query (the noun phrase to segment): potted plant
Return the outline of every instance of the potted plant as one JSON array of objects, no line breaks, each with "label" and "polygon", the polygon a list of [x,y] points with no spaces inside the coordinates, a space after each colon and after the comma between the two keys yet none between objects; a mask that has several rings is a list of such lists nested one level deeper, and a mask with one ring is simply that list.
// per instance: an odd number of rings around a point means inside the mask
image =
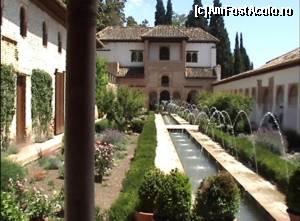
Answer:
[{"label": "potted plant", "polygon": [[196,196],[194,207],[192,213],[196,220],[215,221],[213,220],[224,221],[229,221],[234,220],[237,213],[239,209],[240,201],[240,191],[235,181],[230,174],[225,172],[221,172],[220,174],[206,178],[201,183]]},{"label": "potted plant", "polygon": [[164,179],[163,184],[159,190],[156,201],[154,211],[154,217],[156,221],[164,221],[168,220],[177,221],[190,221],[191,195],[191,185],[187,176],[181,173],[177,169],[171,171],[170,174],[165,175]]},{"label": "potted plant", "polygon": [[288,192],[286,198],[287,205],[288,207],[287,211],[289,214],[291,221],[300,221],[300,169],[297,169],[290,178],[288,188]]},{"label": "potted plant", "polygon": [[161,188],[164,176],[164,174],[158,169],[153,169],[149,170],[145,175],[142,183],[139,189],[138,193],[140,202],[138,207],[138,211],[140,211],[135,214],[136,221],[152,221],[153,219],[153,215],[154,207],[159,190]]}]

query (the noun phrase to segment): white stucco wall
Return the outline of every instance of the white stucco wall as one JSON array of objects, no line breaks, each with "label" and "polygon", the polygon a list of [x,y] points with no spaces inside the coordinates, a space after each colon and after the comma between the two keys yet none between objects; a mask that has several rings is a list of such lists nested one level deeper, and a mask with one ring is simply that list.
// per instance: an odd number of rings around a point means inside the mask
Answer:
[{"label": "white stucco wall", "polygon": [[[260,80],[262,81],[262,87],[267,87],[269,83],[270,78],[274,77],[273,102],[272,100],[273,105],[267,110],[276,114],[278,111],[278,107],[276,107],[276,89],[278,85],[283,85],[284,89],[283,104],[283,128],[293,129],[300,133],[300,65],[280,70],[270,72],[263,74],[245,78],[213,86],[213,91],[230,91],[243,89],[243,93],[245,93],[245,89],[249,87],[249,92],[251,96],[251,89],[255,86],[257,94],[257,81]],[[298,101],[296,106],[292,106],[288,105],[288,90],[290,85],[296,83],[298,86],[298,95],[297,97]],[[252,119],[257,123],[259,123],[264,113],[262,111],[258,104],[255,104],[255,109],[252,115]]]},{"label": "white stucco wall", "polygon": [[216,65],[216,53],[215,44],[213,43],[194,43],[188,42],[186,45],[186,51],[197,51],[198,53],[198,62],[196,63],[187,63],[187,66],[192,67],[215,67]]},{"label": "white stucco wall", "polygon": [[108,62],[119,62],[120,66],[132,66],[130,67],[137,66],[144,66],[143,62],[131,62],[131,51],[134,50],[140,50],[144,51],[144,43],[142,42],[109,42],[103,44],[105,45],[103,49],[99,51],[97,51],[97,56],[101,58],[105,58]]},{"label": "white stucco wall", "polygon": [[[49,73],[52,77],[53,89],[55,89],[55,69],[59,72],[65,72],[66,60],[66,28],[60,23],[44,11],[28,0],[4,0],[3,15],[1,29],[1,36],[4,36],[16,42],[15,51],[17,55],[18,59],[11,59],[11,55],[2,53],[2,44],[7,46],[7,42],[1,41],[1,63],[12,64],[17,72],[26,76],[26,132],[29,136],[31,132],[31,81],[30,76],[33,69],[41,69]],[[20,10],[21,6],[25,7],[28,20],[27,31],[27,35],[25,38],[20,35]],[[42,41],[42,24],[45,20],[48,30],[48,42],[47,47],[43,46]],[[13,138],[16,133],[16,117],[15,115],[11,128],[11,134]],[[62,52],[58,53],[58,32],[60,32],[62,44]],[[53,95],[52,105],[53,109],[53,117],[54,113],[55,90],[53,90]]]}]

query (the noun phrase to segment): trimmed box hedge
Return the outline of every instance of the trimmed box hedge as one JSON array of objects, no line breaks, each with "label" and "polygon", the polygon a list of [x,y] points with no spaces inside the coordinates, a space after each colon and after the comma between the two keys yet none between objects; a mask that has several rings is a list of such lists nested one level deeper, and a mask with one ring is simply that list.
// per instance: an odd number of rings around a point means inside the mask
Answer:
[{"label": "trimmed box hedge", "polygon": [[[286,193],[288,185],[286,171],[286,165],[288,170],[288,179],[297,170],[297,166],[291,162],[287,161],[283,159],[278,155],[272,152],[266,147],[260,144],[255,144],[256,157],[258,172],[260,175],[273,182],[278,186],[280,190]],[[236,137],[222,131],[218,129],[214,129],[212,134],[212,131],[208,131],[207,135],[211,137],[230,153],[234,156],[238,155],[238,159],[246,165],[250,165],[255,169],[255,156],[253,144],[247,138],[243,137]]]},{"label": "trimmed box hedge", "polygon": [[109,212],[109,219],[116,221],[133,220],[134,213],[139,203],[138,190],[142,183],[144,175],[149,169],[154,167],[155,154],[157,142],[156,139],[156,129],[154,119],[154,114],[149,114],[148,118],[141,134],[138,140],[138,146],[135,152],[135,155],[123,184],[122,190],[118,198],[114,203],[111,208]]}]

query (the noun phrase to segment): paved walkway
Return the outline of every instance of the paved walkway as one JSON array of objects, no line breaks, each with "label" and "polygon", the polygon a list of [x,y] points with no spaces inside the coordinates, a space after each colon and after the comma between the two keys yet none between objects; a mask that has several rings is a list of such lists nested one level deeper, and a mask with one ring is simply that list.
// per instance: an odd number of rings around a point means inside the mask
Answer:
[{"label": "paved walkway", "polygon": [[[290,221],[289,217],[286,211],[287,207],[285,203],[285,198],[283,194],[277,190],[276,186],[273,185],[269,182],[249,169],[224,150],[219,144],[214,142],[207,136],[197,131],[198,126],[192,125],[187,125],[185,120],[177,116],[173,116],[177,122],[182,122],[186,123],[180,126],[186,129],[186,130],[196,141],[200,143],[203,147],[224,169],[228,171],[243,188],[247,192],[254,198],[257,202],[274,220],[281,221]],[[173,128],[179,125],[166,125],[167,128]]]},{"label": "paved walkway", "polygon": [[57,151],[60,148],[63,135],[61,134],[62,135],[55,136],[51,139],[42,143],[36,143],[22,147],[20,151],[16,154],[10,155],[9,158],[10,159],[21,164],[21,165],[25,165],[29,163],[38,159],[39,159],[40,155],[44,155],[53,152]]},{"label": "paved walkway", "polygon": [[178,171],[184,172],[183,168],[172,141],[168,131],[165,125],[162,117],[160,114],[156,114],[155,117],[155,121],[157,133],[157,144],[155,162],[155,166],[164,172],[167,173],[176,168],[180,170]]}]

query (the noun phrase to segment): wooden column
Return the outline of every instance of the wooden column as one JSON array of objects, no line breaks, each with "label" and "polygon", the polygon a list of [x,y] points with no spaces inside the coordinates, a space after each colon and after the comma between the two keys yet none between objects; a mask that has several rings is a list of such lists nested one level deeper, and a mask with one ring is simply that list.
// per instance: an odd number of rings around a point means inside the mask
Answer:
[{"label": "wooden column", "polygon": [[66,105],[65,128],[65,218],[68,221],[90,221],[94,220],[94,177],[93,173],[94,161],[94,107],[95,101],[94,97],[95,67],[96,43],[96,10],[97,12],[96,0],[68,0],[68,16],[67,57],[66,90]]}]

